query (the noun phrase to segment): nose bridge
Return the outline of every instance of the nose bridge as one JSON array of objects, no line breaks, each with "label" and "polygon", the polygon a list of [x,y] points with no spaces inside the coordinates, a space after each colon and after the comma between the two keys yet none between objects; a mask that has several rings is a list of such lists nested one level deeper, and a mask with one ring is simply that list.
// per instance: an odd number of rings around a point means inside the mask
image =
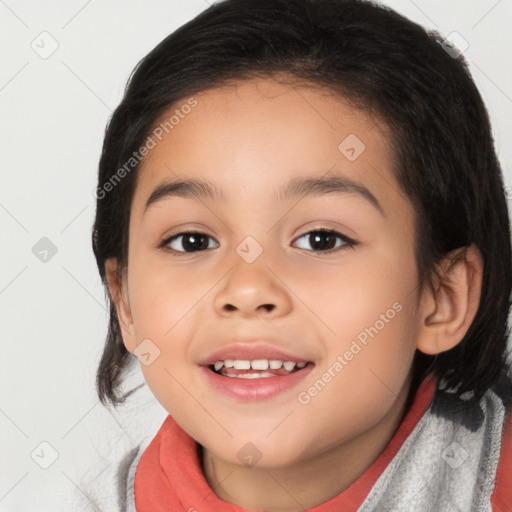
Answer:
[{"label": "nose bridge", "polygon": [[285,286],[276,276],[274,272],[270,269],[271,265],[268,259],[268,255],[261,244],[257,242],[255,238],[248,236],[237,246],[232,268],[223,282],[223,286],[219,288],[215,297],[215,308],[218,314],[224,315],[236,312],[245,316],[255,314],[266,314],[271,313],[275,315],[285,314],[291,308],[291,301]]}]

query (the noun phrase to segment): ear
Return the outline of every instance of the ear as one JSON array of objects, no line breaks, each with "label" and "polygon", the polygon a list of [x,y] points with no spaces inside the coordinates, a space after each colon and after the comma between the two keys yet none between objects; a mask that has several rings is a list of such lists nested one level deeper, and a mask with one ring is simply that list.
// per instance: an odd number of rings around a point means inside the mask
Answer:
[{"label": "ear", "polygon": [[126,276],[119,270],[118,264],[115,258],[108,258],[105,263],[105,269],[110,298],[115,307],[120,327],[124,345],[129,352],[133,353],[136,347],[136,340],[133,319],[129,302]]},{"label": "ear", "polygon": [[[419,329],[417,341],[417,347],[422,353],[434,355],[451,349],[461,341],[470,327],[479,307],[484,263],[479,249],[474,244],[469,247],[455,250],[448,254],[439,267],[440,278],[436,280],[434,291],[429,290],[424,293],[421,303],[421,323]],[[455,263],[451,264],[452,258],[456,258]]]}]

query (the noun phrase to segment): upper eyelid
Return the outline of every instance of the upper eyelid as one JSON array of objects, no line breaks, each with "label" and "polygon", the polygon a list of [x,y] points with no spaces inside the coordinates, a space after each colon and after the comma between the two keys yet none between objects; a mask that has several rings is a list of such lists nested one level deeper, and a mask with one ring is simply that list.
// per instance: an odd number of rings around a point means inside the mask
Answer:
[{"label": "upper eyelid", "polygon": [[163,243],[167,243],[172,240],[180,236],[182,236],[188,234],[198,234],[205,235],[215,240],[215,237],[212,236],[205,232],[198,230],[187,230],[183,231],[180,231],[172,235],[167,236],[163,239]]},{"label": "upper eyelid", "polygon": [[[187,234],[200,234],[208,236],[212,238],[216,238],[215,237],[203,231],[191,229],[189,230],[180,231],[174,234],[168,236],[163,239],[165,240],[169,240],[176,237]],[[320,231],[329,232],[335,233],[349,238],[348,236],[342,233],[335,229],[331,228],[322,227],[320,228],[313,228],[306,231],[301,235],[300,235],[295,238],[303,236],[312,232],[316,232]]]}]

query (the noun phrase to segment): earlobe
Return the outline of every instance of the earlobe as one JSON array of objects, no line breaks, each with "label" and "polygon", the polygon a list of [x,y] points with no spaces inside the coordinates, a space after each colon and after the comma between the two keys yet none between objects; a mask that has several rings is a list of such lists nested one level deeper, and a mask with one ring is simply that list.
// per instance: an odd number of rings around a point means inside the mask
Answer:
[{"label": "earlobe", "polygon": [[105,263],[105,269],[109,292],[110,297],[115,307],[119,324],[121,329],[122,338],[126,348],[132,354],[136,346],[134,324],[128,297],[127,283],[119,270],[117,262],[114,258],[108,258]]},{"label": "earlobe", "polygon": [[457,345],[464,337],[475,317],[479,307],[484,263],[479,249],[474,244],[469,247],[451,252],[443,261],[439,268],[439,276],[434,291],[428,291],[422,298],[422,316],[418,334],[417,347],[423,353],[433,355],[449,350]]}]

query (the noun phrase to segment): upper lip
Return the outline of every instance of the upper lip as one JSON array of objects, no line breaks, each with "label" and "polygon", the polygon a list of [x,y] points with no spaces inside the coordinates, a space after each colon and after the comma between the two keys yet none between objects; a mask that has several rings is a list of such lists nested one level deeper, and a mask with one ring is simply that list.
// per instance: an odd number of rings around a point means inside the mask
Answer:
[{"label": "upper lip", "polygon": [[217,361],[224,361],[229,359],[234,360],[252,360],[261,359],[300,362],[308,362],[311,360],[299,356],[288,353],[266,342],[261,342],[256,341],[252,342],[239,342],[222,348],[210,353],[197,363],[201,366],[208,366],[213,364]]}]

